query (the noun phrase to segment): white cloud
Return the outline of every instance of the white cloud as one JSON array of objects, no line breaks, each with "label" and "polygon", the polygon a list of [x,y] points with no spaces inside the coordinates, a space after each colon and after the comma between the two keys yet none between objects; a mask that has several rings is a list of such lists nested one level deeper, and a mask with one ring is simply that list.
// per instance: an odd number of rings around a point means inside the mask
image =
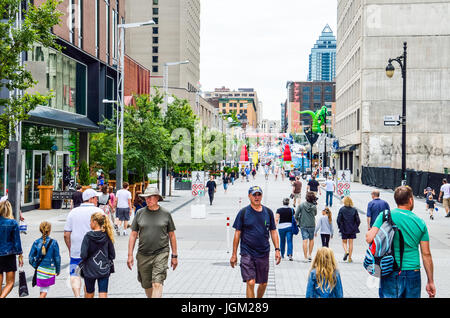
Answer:
[{"label": "white cloud", "polygon": [[201,78],[202,90],[207,91],[219,87],[224,86],[234,89],[241,87],[254,87],[263,103],[263,118],[280,119],[280,104],[286,100],[286,81],[291,80],[306,81],[308,71],[308,58],[310,51],[326,24],[329,24],[336,36],[337,0],[201,0]]}]

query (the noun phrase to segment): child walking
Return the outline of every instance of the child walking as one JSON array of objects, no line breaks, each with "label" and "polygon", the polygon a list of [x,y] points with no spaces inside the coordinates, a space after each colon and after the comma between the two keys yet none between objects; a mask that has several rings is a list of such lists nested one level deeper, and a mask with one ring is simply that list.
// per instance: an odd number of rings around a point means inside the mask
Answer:
[{"label": "child walking", "polygon": [[107,298],[109,275],[114,272],[113,260],[115,256],[113,228],[108,216],[101,212],[97,212],[92,215],[90,225],[92,230],[85,235],[82,243],[80,257],[82,258],[81,267],[81,276],[84,278],[86,290],[85,298],[93,298],[95,291],[95,283],[98,282],[98,292],[100,298]]},{"label": "child walking", "polygon": [[318,250],[312,264],[309,275],[306,294],[306,298],[343,298],[343,290],[340,275],[336,263],[333,251],[327,247],[320,247]]},{"label": "child walking", "polygon": [[334,231],[332,221],[332,214],[329,208],[327,206],[322,212],[322,216],[319,220],[316,226],[315,231],[315,235],[317,238],[317,233],[320,229],[320,233],[322,242],[322,247],[329,247],[329,242],[330,240],[333,236]]},{"label": "child walking", "polygon": [[40,287],[40,298],[44,298],[47,296],[50,286],[55,285],[55,276],[60,275],[60,266],[61,260],[57,241],[50,237],[51,229],[51,223],[45,221],[40,224],[39,228],[42,235],[42,237],[36,240],[33,244],[29,254],[29,264],[37,271],[36,282],[36,286]]},{"label": "child walking", "polygon": [[433,211],[434,213],[435,205],[435,200],[433,199],[433,195],[429,195],[429,196],[426,201],[427,206],[430,214],[430,219],[433,220],[434,220]]}]

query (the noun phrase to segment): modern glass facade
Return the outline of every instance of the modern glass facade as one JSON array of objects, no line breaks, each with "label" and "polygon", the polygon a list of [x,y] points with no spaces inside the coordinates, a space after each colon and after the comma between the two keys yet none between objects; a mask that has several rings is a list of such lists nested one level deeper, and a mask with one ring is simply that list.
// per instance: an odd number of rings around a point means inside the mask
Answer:
[{"label": "modern glass facade", "polygon": [[330,27],[327,24],[323,30],[321,35],[314,46],[311,50],[311,54],[309,56],[309,66],[308,81],[327,81],[331,82],[335,78],[336,70],[336,38],[333,33]]},{"label": "modern glass facade", "polygon": [[[70,130],[62,128],[56,128],[47,126],[23,123],[22,128],[22,182],[20,191],[22,192],[22,206],[31,206],[39,204],[39,191],[38,186],[42,184],[46,166],[50,163],[54,172],[54,179],[53,183],[55,191],[67,190],[70,180],[75,178],[76,165],[79,155],[79,133],[74,130]],[[8,178],[8,150],[4,150],[0,152],[0,195],[6,194]]]},{"label": "modern glass facade", "polygon": [[32,72],[33,77],[38,83],[34,88],[30,89],[31,93],[37,91],[43,94],[53,93],[54,97],[50,101],[48,106],[52,108],[69,112],[86,115],[87,95],[87,66],[55,50],[42,47],[40,44],[35,44],[32,50],[27,52],[25,62],[26,68]]}]

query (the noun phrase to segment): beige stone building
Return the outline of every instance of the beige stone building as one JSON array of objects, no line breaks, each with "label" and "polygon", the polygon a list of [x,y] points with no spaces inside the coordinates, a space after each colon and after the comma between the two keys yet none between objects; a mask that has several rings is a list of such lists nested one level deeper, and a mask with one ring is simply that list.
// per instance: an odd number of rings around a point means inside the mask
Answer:
[{"label": "beige stone building", "polygon": [[400,66],[394,61],[395,73],[392,78],[388,78],[385,71],[389,58],[396,58],[403,54],[403,43],[407,41],[406,122],[406,169],[443,173],[445,168],[450,167],[450,96],[448,86],[450,82],[450,55],[446,53],[450,47],[450,25],[448,21],[449,1],[389,0],[339,0],[337,10],[337,65],[335,134],[339,141],[338,169],[351,169],[354,180],[360,180],[362,167],[376,167],[401,168],[402,139],[401,126],[384,126],[384,115],[402,115],[402,79]]}]

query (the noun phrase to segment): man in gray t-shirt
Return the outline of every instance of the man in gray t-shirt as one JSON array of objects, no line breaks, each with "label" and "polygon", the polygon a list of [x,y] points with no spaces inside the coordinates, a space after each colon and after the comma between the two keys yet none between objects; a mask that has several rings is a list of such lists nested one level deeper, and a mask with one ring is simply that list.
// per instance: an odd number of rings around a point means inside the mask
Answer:
[{"label": "man in gray t-shirt", "polygon": [[138,272],[138,280],[145,291],[148,298],[160,298],[162,295],[163,285],[167,275],[168,262],[170,247],[172,250],[171,261],[171,265],[174,271],[178,264],[177,257],[177,248],[175,232],[175,226],[171,214],[165,209],[159,206],[158,202],[163,200],[159,193],[158,189],[149,187],[141,196],[145,198],[147,206],[137,211],[136,215],[132,222],[131,231],[128,248],[128,258],[127,265],[131,271],[134,264],[133,252],[137,238],[139,237],[139,244],[136,256]]}]

